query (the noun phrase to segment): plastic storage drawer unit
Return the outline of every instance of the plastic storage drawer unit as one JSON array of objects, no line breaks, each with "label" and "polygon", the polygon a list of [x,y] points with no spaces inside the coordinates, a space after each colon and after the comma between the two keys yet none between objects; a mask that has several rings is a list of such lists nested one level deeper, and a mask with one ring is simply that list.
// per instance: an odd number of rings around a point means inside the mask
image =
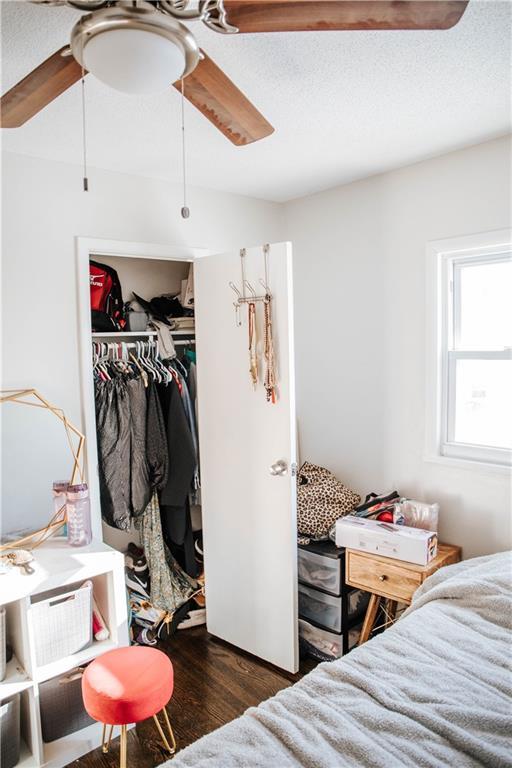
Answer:
[{"label": "plastic storage drawer unit", "polygon": [[[343,633],[336,633],[317,627],[302,619],[299,619],[299,635],[310,647],[309,654],[323,660],[329,658],[339,658],[344,654],[343,645]],[[361,629],[361,624],[348,629],[348,646],[347,651],[351,650],[358,642]],[[317,656],[315,650],[319,652]]]},{"label": "plastic storage drawer unit", "polygon": [[[298,601],[300,617],[313,622],[321,627],[334,632],[341,632],[344,628],[342,618],[342,598],[332,596],[299,583]],[[367,597],[361,590],[352,590],[347,596],[348,603],[347,610],[347,618],[350,625],[364,610]]]},{"label": "plastic storage drawer unit", "polygon": [[341,561],[338,556],[333,557],[323,553],[320,553],[299,547],[298,552],[298,573],[299,581],[305,584],[324,591],[338,597],[341,593],[342,580],[341,575]]}]

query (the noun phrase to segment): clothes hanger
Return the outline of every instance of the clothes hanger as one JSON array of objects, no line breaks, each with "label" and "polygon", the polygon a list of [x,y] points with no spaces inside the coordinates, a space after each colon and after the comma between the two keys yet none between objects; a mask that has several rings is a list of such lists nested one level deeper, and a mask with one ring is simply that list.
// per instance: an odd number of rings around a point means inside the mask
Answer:
[{"label": "clothes hanger", "polygon": [[99,367],[107,381],[112,381],[108,370],[106,364],[109,360],[108,353],[108,344],[101,343],[101,348],[99,363]]},{"label": "clothes hanger", "polygon": [[159,355],[158,341],[153,341],[153,340],[149,342],[151,350],[152,350],[153,360],[156,366],[160,373],[161,377],[161,383],[168,383],[168,379],[169,373],[163,365]]},{"label": "clothes hanger", "polygon": [[149,370],[153,378],[157,383],[161,383],[161,378],[160,374],[157,370],[155,365],[152,359],[151,354],[149,342],[141,342],[144,350],[144,357]]},{"label": "clothes hanger", "polygon": [[139,348],[139,344],[138,340],[135,344],[136,354],[135,356],[132,352],[129,353],[130,357],[139,371],[145,387],[147,388],[148,384],[148,377],[146,371],[142,367],[140,363]]}]

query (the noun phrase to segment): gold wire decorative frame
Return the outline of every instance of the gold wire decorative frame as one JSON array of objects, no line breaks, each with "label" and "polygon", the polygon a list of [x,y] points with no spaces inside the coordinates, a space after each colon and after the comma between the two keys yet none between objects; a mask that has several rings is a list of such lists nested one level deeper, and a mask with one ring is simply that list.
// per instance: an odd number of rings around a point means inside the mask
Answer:
[{"label": "gold wire decorative frame", "polygon": [[[28,406],[46,409],[52,413],[63,423],[70,450],[73,458],[73,467],[69,485],[74,484],[79,476],[80,482],[84,481],[84,450],[85,437],[67,418],[63,410],[52,404],[47,400],[35,389],[21,389],[17,390],[0,390],[0,404],[10,402]],[[23,545],[33,549],[55,534],[65,525],[66,521],[65,511],[61,507],[50,519],[46,526],[17,540],[0,545],[0,552],[6,549],[12,549]]]}]

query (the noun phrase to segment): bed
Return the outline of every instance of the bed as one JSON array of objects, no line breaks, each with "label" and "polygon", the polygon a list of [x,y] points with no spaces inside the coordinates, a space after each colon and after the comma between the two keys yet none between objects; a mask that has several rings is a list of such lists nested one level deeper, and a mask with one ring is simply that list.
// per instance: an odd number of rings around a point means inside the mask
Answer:
[{"label": "bed", "polygon": [[417,591],[412,605],[395,625],[338,661],[321,664],[299,682],[182,751],[173,759],[171,768],[285,768],[296,765],[311,768],[341,768],[345,766],[382,767],[462,768],[468,766],[512,766],[511,731],[512,693],[511,657],[512,599],[511,591],[512,553],[503,553],[467,561],[439,570]]}]

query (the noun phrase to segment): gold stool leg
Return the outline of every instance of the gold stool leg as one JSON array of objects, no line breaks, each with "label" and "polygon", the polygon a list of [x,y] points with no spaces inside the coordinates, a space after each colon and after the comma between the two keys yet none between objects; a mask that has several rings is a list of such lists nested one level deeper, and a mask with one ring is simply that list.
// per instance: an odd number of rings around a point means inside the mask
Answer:
[{"label": "gold stool leg", "polygon": [[120,768],[127,768],[127,726],[122,724],[121,728],[120,743]]},{"label": "gold stool leg", "polygon": [[171,742],[171,746],[168,740],[165,735],[157,715],[152,715],[165,748],[171,755],[175,754],[177,745],[165,706],[161,711],[163,712],[167,730]]},{"label": "gold stool leg", "polygon": [[113,725],[108,726],[109,728],[109,732],[108,739],[106,739],[106,732],[107,724],[103,724],[102,741],[102,752],[106,755],[109,751],[109,749],[113,731]]}]

